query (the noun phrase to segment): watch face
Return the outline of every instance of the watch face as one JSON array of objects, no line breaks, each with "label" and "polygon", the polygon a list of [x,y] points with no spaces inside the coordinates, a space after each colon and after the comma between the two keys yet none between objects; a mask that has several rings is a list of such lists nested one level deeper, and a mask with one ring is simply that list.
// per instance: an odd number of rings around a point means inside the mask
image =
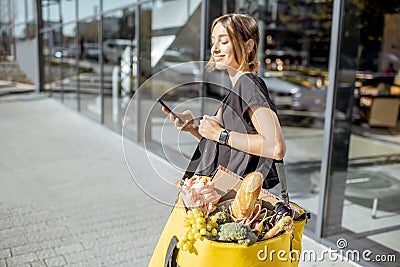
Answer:
[{"label": "watch face", "polygon": [[223,144],[227,144],[226,143],[229,133],[227,130],[225,130],[221,132],[220,135],[219,139],[219,143]]}]

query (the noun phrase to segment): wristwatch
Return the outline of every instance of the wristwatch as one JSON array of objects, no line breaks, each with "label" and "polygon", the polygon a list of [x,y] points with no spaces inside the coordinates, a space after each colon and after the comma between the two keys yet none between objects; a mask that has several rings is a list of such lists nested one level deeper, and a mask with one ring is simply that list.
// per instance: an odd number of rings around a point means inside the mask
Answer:
[{"label": "wristwatch", "polygon": [[225,130],[221,131],[218,142],[221,144],[226,145],[228,140],[230,131],[226,130],[228,129],[223,129]]}]

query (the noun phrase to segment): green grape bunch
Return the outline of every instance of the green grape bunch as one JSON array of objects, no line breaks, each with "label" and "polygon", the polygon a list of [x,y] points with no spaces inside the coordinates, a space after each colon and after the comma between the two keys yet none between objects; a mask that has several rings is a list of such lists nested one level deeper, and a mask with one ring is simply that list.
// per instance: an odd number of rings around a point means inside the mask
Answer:
[{"label": "green grape bunch", "polygon": [[185,232],[178,241],[177,246],[178,249],[182,249],[184,251],[192,251],[193,247],[196,240],[203,240],[205,236],[212,238],[218,235],[217,227],[218,229],[217,218],[213,216],[207,218],[204,213],[197,209],[188,210],[188,211],[183,221],[183,225],[186,231]]}]

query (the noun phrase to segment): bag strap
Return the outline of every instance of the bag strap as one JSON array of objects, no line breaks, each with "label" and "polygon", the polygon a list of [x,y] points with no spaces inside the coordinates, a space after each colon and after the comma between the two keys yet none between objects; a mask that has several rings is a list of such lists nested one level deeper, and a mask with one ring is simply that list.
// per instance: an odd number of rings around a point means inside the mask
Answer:
[{"label": "bag strap", "polygon": [[184,180],[191,177],[195,174],[198,167],[199,167],[202,160],[203,154],[205,150],[207,145],[207,141],[203,138],[202,138],[196,148],[194,152],[187,168],[182,178],[182,180]]},{"label": "bag strap", "polygon": [[287,190],[287,185],[285,172],[283,160],[274,160],[274,162],[281,187],[281,197],[283,200],[285,204],[289,204],[289,196]]},{"label": "bag strap", "polygon": [[179,267],[179,266],[176,261],[179,250],[176,246],[178,242],[178,240],[175,235],[171,239],[167,250],[165,259],[164,263],[164,267]]}]

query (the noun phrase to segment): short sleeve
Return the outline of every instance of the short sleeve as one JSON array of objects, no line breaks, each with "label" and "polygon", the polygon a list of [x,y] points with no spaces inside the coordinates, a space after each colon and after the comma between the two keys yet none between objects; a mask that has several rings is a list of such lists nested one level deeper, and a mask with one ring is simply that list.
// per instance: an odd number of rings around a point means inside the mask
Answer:
[{"label": "short sleeve", "polygon": [[245,118],[249,108],[253,106],[260,106],[268,108],[272,110],[276,113],[277,111],[275,106],[271,100],[268,93],[267,87],[262,79],[252,74],[244,75],[239,78],[237,86],[237,92],[239,96],[243,102],[242,106],[243,115]]}]

